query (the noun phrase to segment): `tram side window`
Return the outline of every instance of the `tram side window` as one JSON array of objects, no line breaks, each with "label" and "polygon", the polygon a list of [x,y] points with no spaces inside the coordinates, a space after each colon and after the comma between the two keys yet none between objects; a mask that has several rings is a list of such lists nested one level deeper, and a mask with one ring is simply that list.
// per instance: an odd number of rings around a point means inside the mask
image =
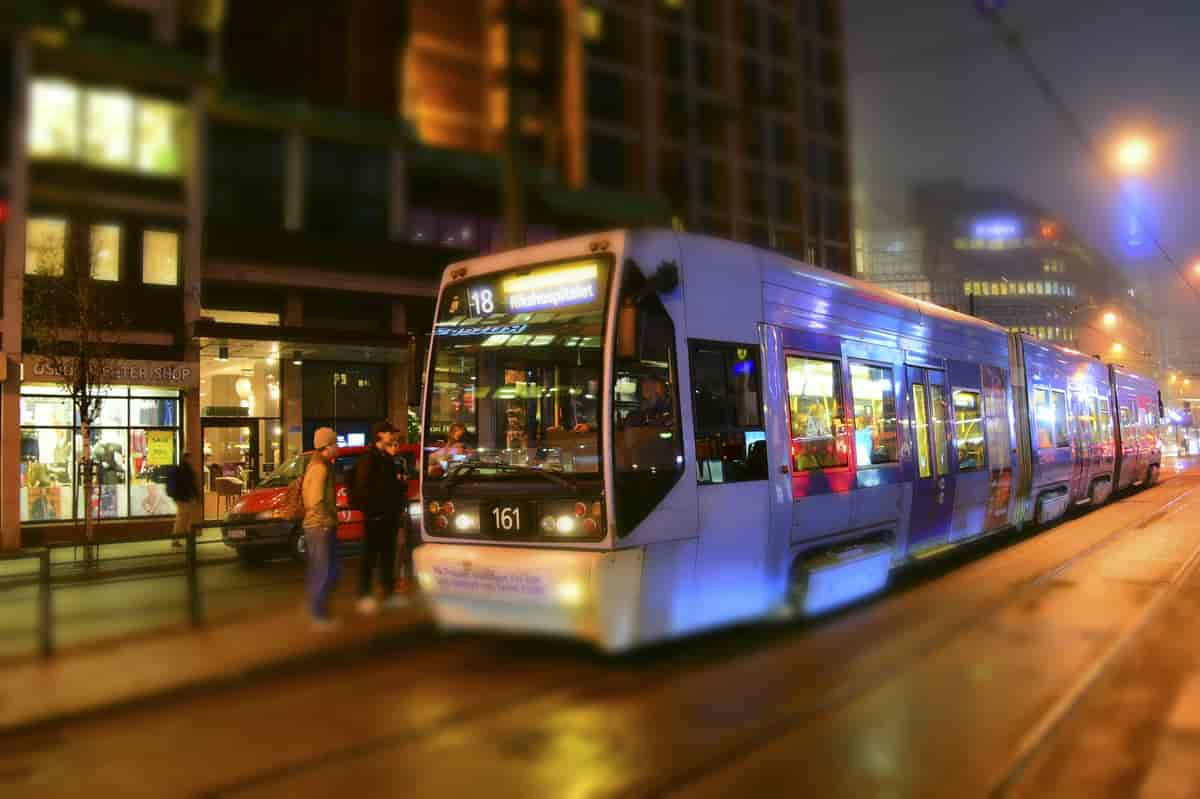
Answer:
[{"label": "tram side window", "polygon": [[856,465],[860,468],[899,462],[899,445],[897,433],[897,419],[894,376],[891,368],[861,363],[852,363],[850,367],[855,426]]},{"label": "tram side window", "polygon": [[646,282],[634,265],[626,267],[619,312],[616,348],[613,367],[613,457],[618,535],[628,535],[670,491],[683,472],[683,453],[679,427],[677,382],[675,376],[675,328],[658,295],[639,292]]},{"label": "tram side window", "polygon": [[1100,441],[1107,443],[1111,443],[1113,438],[1113,429],[1109,403],[1107,398],[1098,398],[1099,408],[1098,412],[1100,428]]},{"label": "tram side window", "polygon": [[1070,441],[1067,420],[1067,404],[1065,392],[1053,389],[1052,394],[1054,418],[1055,446],[1060,448],[1070,446]]},{"label": "tram side window", "polygon": [[765,433],[762,420],[758,350],[753,345],[692,341],[690,347],[696,443],[697,479],[701,485],[767,479],[768,473]]},{"label": "tram side window", "polygon": [[1033,407],[1036,437],[1036,449],[1049,449],[1054,448],[1054,409],[1049,389],[1035,388],[1033,392]]},{"label": "tram side window", "polygon": [[954,409],[955,435],[957,444],[958,466],[960,471],[971,471],[985,467],[985,447],[983,429],[983,419],[980,392],[971,390],[955,389],[952,396]]},{"label": "tram side window", "polygon": [[798,471],[826,468],[844,467],[848,465],[848,450],[837,440],[843,426],[840,366],[834,362],[797,356],[786,356],[793,468]]}]

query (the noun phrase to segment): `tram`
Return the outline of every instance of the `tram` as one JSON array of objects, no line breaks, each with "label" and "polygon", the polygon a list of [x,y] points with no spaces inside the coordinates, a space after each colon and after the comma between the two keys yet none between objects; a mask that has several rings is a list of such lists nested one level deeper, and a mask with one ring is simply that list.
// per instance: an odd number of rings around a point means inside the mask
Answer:
[{"label": "tram", "polygon": [[1153,381],[1078,353],[745,244],[665,230],[625,230],[579,237],[455,263],[445,271],[440,288],[423,405],[422,540],[415,556],[418,577],[440,626],[528,631],[581,637],[611,651],[775,614],[818,614],[880,590],[897,567],[1001,530],[1053,522],[1074,506],[1103,504],[1118,491],[1155,482],[1160,466],[1161,395]]}]

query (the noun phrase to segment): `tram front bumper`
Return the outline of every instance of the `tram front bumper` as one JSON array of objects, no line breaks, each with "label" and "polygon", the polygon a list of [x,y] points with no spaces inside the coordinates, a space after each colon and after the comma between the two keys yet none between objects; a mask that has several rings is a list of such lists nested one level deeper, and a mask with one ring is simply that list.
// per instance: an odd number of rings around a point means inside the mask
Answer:
[{"label": "tram front bumper", "polygon": [[637,593],[636,576],[640,570],[640,550],[604,551],[542,550],[528,548],[426,543],[413,552],[417,576],[440,627],[452,629],[470,628],[563,635],[590,640],[609,650],[625,649],[633,643]]}]

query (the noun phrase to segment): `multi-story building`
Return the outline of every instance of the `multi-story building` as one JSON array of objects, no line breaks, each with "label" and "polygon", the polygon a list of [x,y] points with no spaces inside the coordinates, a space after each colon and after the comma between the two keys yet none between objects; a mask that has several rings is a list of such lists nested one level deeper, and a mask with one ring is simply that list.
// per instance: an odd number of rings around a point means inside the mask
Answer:
[{"label": "multi-story building", "polygon": [[915,226],[910,232],[864,231],[858,235],[856,274],[912,296],[985,318],[1003,326],[1152,373],[1158,366],[1152,353],[1158,348],[1143,307],[1118,268],[1078,238],[1063,222],[1010,191],[969,188],[957,181],[923,184],[914,189],[912,204]]},{"label": "multi-story building", "polygon": [[835,0],[713,0],[691,4],[676,0],[594,0],[580,6],[579,26],[584,40],[584,175],[591,184],[666,196],[676,217],[691,229],[778,248],[808,261],[847,274],[852,270],[844,35],[840,3]]},{"label": "multi-story building", "polygon": [[[23,287],[83,271],[128,317],[118,332],[122,356],[92,435],[100,468],[98,541],[160,534],[169,528],[171,507],[153,476],[188,452],[204,477],[206,512],[217,515],[260,477],[309,443],[315,426],[333,423],[347,444],[364,440],[369,422],[384,416],[404,425],[417,402],[420,358],[440,269],[455,259],[529,240],[601,227],[669,221],[667,206],[643,190],[596,189],[583,168],[582,35],[570,36],[582,17],[572,5],[516,3],[512,14],[478,2],[398,3],[393,0],[227,3],[216,0],[17,0],[0,8],[0,119],[8,146],[0,153],[4,257],[0,343],[4,353],[0,459],[0,543],[6,547],[74,537],[83,504],[77,470],[81,449],[80,428],[23,324]],[[497,20],[522,26],[496,65]],[[51,253],[60,270],[33,275],[34,253]],[[508,82],[521,85],[515,104],[495,98]],[[529,32],[558,24],[540,39]]]}]

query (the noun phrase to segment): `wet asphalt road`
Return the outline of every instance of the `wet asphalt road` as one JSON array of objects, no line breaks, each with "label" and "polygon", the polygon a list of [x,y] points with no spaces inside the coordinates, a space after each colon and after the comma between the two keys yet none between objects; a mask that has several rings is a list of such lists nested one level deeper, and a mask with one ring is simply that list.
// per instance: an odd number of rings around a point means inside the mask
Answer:
[{"label": "wet asphalt road", "polygon": [[475,635],[444,638],[422,629],[386,650],[347,658],[341,663],[0,740],[0,796],[74,796],[82,793],[121,796],[475,796],[502,797],[699,796],[902,796],[1067,795],[1060,773],[1047,766],[1047,753],[1063,748],[1073,726],[1065,722],[1160,615],[1165,600],[1191,579],[1200,545],[1200,473],[1185,471],[1150,489],[1035,534],[995,538],[900,576],[886,595],[818,621],[737,628],[615,659],[571,643]]}]

